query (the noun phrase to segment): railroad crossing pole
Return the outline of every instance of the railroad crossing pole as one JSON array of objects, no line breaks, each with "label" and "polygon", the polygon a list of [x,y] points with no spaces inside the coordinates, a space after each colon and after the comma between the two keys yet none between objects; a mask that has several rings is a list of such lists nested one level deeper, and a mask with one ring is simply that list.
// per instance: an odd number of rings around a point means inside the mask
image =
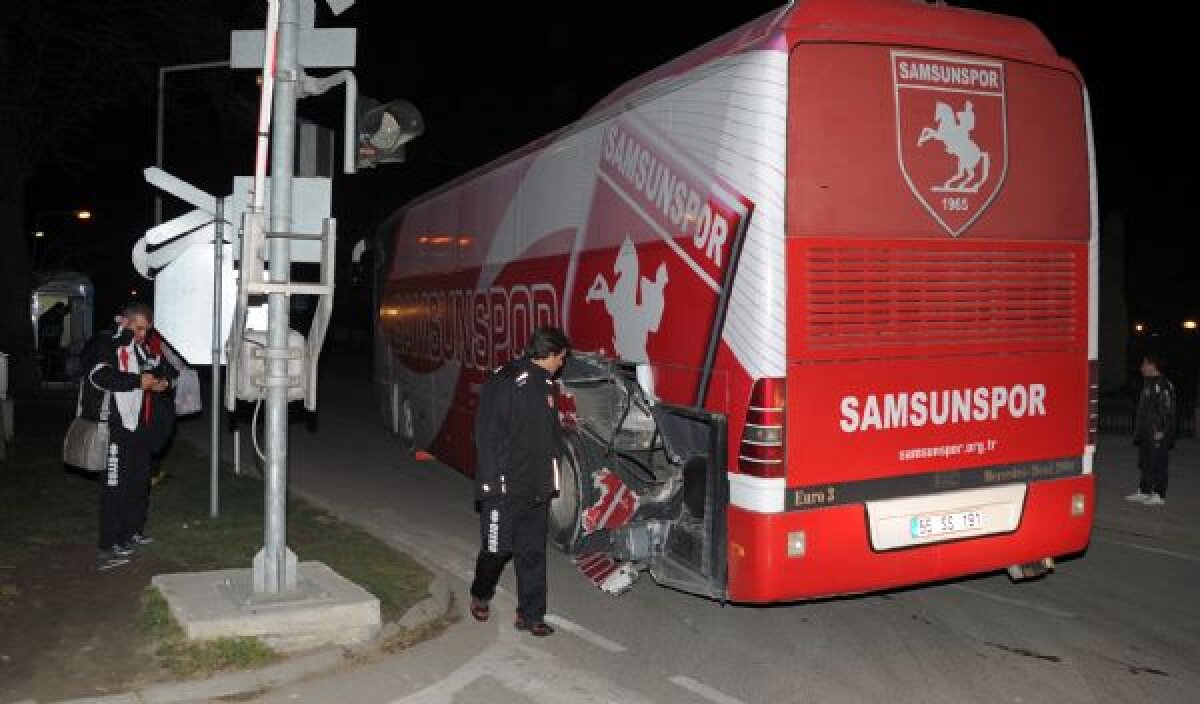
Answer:
[{"label": "railroad crossing pole", "polygon": [[[190,262],[188,250],[212,232],[214,271],[221,276],[224,220],[241,221],[241,238],[233,255],[240,258],[240,274],[231,327],[225,349],[228,364],[226,408],[232,411],[238,399],[265,403],[264,540],[253,562],[253,595],[271,601],[300,600],[307,587],[298,583],[296,555],[287,547],[288,402],[302,398],[310,412],[317,404],[316,368],[331,316],[335,284],[336,222],[330,215],[331,177],[296,177],[296,102],[305,96],[322,94],[336,85],[346,84],[344,172],[354,173],[356,165],[401,161],[403,144],[421,132],[419,114],[402,100],[358,115],[356,81],[350,70],[313,78],[304,68],[342,68],[355,66],[356,29],[315,27],[315,0],[268,0],[266,30],[237,30],[231,33],[230,61],[162,68],[159,81],[169,72],[221,66],[262,71],[253,178],[235,177],[234,193],[228,204],[156,168],[146,169],[147,181],[195,206],[196,210],[151,228],[134,248],[133,261],[144,277],[180,259]],[[290,327],[290,295],[315,296],[318,300],[310,332],[299,346]],[[192,268],[176,266],[163,274],[172,286],[165,298],[183,299],[192,279]],[[222,352],[219,341],[221,279],[213,279],[214,297],[212,362],[218,368]],[[291,280],[292,261],[320,263],[319,282]],[[252,308],[256,312],[265,296],[267,307],[266,334],[247,323]],[[336,16],[354,4],[354,0],[324,0]],[[195,315],[177,320],[180,332],[191,333]],[[218,508],[214,470],[210,508],[214,516]],[[214,411],[217,404],[218,375],[214,375]],[[217,427],[214,414],[213,447],[217,447]],[[156,153],[161,160],[161,126]],[[160,92],[159,124],[163,105]]]},{"label": "railroad crossing pole", "polygon": [[[286,545],[286,509],[289,400],[299,394],[310,411],[316,407],[316,365],[332,311],[336,244],[336,221],[329,217],[329,178],[295,178],[296,100],[323,93],[337,84],[346,83],[345,173],[354,173],[356,154],[368,164],[399,160],[402,144],[419,133],[420,119],[401,110],[385,124],[368,130],[372,143],[371,159],[354,151],[361,138],[357,115],[357,83],[349,70],[317,78],[307,75],[305,68],[354,67],[356,31],[348,28],[315,29],[315,0],[269,0],[266,32],[234,31],[231,43],[231,68],[240,69],[260,68],[263,72],[263,94],[260,109],[252,203],[248,206],[243,234],[241,280],[229,345],[231,393],[248,400],[265,399],[266,459],[264,497],[264,546],[254,558],[254,591],[257,596],[293,598],[298,592],[296,557]],[[289,295],[317,295],[318,302],[313,324],[301,349],[291,347]],[[266,348],[250,349],[243,338],[250,297],[267,296]],[[291,281],[291,259],[321,262],[320,283]],[[353,4],[353,0],[324,0],[337,15]],[[269,188],[265,177],[268,133],[271,172]],[[264,224],[264,194],[270,192],[269,222]],[[305,241],[316,241],[319,253],[314,256]],[[310,193],[294,204],[294,193]],[[256,371],[258,358],[264,361],[262,372]],[[263,272],[264,251],[269,264]],[[391,103],[381,109],[397,110]]]},{"label": "railroad crossing pole", "polygon": [[[255,584],[263,587],[260,591],[273,594],[295,590],[296,586],[296,558],[286,544],[286,509],[289,381],[288,368],[290,318],[288,297],[285,293],[273,292],[268,295],[268,347],[266,351],[266,459],[264,548],[255,563]],[[298,69],[296,49],[297,23],[296,0],[281,0],[271,141],[271,200],[268,242],[270,279],[277,284],[290,281],[290,242],[284,237],[271,237],[269,233],[289,233],[292,225],[292,181],[294,170],[296,88]]]}]

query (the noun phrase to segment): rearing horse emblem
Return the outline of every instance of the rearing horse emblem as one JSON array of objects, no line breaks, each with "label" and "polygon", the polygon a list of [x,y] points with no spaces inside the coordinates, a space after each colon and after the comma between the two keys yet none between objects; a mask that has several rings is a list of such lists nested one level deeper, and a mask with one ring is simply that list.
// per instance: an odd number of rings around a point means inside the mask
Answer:
[{"label": "rearing horse emblem", "polygon": [[[987,180],[991,157],[969,136],[975,125],[975,117],[972,102],[967,100],[962,111],[956,113],[950,105],[940,101],[936,104],[935,117],[936,128],[924,127],[916,141],[919,148],[932,139],[942,142],[946,152],[957,159],[957,171],[940,186],[930,189],[935,192],[958,193],[976,193]],[[977,178],[976,170],[978,166],[981,172]]]},{"label": "rearing horse emblem", "polygon": [[638,252],[631,238],[626,236],[614,264],[615,282],[611,289],[603,273],[598,273],[586,295],[586,302],[602,301],[613,323],[613,342],[616,353],[623,359],[634,362],[647,362],[649,358],[647,347],[649,334],[658,332],[664,314],[665,302],[664,290],[668,282],[667,264],[660,262],[654,280],[641,276]]},{"label": "rearing horse emblem", "polygon": [[966,57],[899,51],[891,51],[892,76],[895,93],[897,154],[902,173],[911,191],[939,225],[953,236],[959,236],[980,218],[1002,187],[1007,171],[1006,81],[1003,63]]}]

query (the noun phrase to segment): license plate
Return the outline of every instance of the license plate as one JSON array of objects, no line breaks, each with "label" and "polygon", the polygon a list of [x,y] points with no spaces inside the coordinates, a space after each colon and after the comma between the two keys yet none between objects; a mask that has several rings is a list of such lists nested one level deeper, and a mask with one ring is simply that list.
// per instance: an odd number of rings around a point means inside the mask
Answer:
[{"label": "license plate", "polygon": [[984,519],[980,510],[968,510],[957,512],[937,514],[924,514],[912,516],[910,520],[910,534],[914,539],[960,532],[984,527]]}]

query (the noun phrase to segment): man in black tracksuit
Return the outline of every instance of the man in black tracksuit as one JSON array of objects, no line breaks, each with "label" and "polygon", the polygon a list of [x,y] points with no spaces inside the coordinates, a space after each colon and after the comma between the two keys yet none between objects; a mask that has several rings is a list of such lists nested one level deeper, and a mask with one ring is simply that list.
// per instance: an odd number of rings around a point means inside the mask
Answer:
[{"label": "man in black tracksuit", "polygon": [[518,605],[514,627],[540,637],[554,632],[544,620],[546,608],[545,550],[549,502],[558,490],[558,462],[562,452],[562,433],[557,411],[557,386],[552,379],[562,366],[570,346],[566,335],[558,329],[543,327],[534,332],[524,355],[493,372],[482,387],[475,423],[476,467],[476,492],[481,514],[481,542],[471,594],[471,613],[479,622],[488,619],[496,585],[507,561],[514,557],[518,588]]},{"label": "man in black tracksuit", "polygon": [[114,333],[99,333],[93,357],[81,383],[80,410],[100,419],[107,392],[107,413],[110,437],[106,463],[101,482],[98,568],[105,570],[126,563],[136,545],[147,541],[140,533],[139,519],[144,520],[145,493],[148,489],[150,450],[143,414],[145,393],[166,391],[170,383],[156,373],[143,345],[152,317],[152,310],[144,304],[134,303],[125,306],[119,319],[120,325]]},{"label": "man in black tracksuit", "polygon": [[1164,504],[1168,477],[1168,451],[1173,447],[1176,433],[1177,409],[1174,386],[1162,373],[1161,363],[1157,355],[1149,354],[1143,358],[1141,369],[1144,381],[1136,412],[1134,435],[1134,442],[1139,448],[1140,483],[1136,492],[1126,497],[1130,501],[1143,503],[1148,506],[1159,506]]}]

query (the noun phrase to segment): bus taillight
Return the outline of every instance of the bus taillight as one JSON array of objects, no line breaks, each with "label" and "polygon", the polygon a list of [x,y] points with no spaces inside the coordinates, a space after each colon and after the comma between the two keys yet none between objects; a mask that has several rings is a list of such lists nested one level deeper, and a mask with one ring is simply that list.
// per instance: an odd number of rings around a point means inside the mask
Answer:
[{"label": "bus taillight", "polygon": [[784,477],[786,472],[784,444],[785,436],[785,378],[763,378],[756,381],[754,385],[739,448],[739,468],[742,473],[760,477]]}]

